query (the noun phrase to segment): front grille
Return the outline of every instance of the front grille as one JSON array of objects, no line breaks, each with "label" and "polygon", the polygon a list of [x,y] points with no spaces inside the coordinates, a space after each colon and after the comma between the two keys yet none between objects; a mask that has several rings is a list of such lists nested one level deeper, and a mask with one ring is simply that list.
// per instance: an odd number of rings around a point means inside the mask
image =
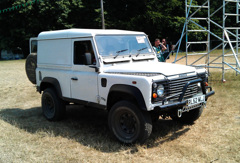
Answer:
[{"label": "front grille", "polygon": [[[196,76],[191,76],[189,77],[185,77],[174,79],[168,80],[168,82],[166,84],[166,92],[167,96],[169,96],[173,95],[177,93],[181,93],[183,89],[183,88],[187,82],[197,79],[199,78]],[[185,98],[189,98],[198,93],[198,88],[197,84],[192,84],[191,86],[190,84],[186,91],[184,97]],[[172,98],[170,99],[172,100],[178,100],[179,96],[177,96]]]}]

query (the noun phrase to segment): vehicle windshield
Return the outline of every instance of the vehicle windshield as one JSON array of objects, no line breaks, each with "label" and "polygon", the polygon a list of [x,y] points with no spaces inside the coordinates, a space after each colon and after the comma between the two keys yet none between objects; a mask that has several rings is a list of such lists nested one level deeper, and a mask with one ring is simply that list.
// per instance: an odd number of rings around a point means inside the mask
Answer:
[{"label": "vehicle windshield", "polygon": [[134,55],[135,56],[142,55],[140,54],[148,55],[153,54],[153,52],[148,40],[146,36],[142,35],[137,35],[139,36],[133,35],[112,35],[110,36],[96,36],[96,42],[98,49],[99,53],[103,58],[110,57],[114,57],[114,59],[121,56],[128,56],[130,57]]}]

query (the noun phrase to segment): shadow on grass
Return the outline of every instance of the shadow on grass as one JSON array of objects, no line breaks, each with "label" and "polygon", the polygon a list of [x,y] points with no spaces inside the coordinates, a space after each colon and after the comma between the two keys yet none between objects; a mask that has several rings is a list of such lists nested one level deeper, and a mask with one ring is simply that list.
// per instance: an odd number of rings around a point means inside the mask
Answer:
[{"label": "shadow on grass", "polygon": [[[113,152],[117,152],[121,150],[130,150],[130,154],[138,152],[138,145],[125,146],[117,141],[110,133],[107,122],[107,112],[105,111],[93,108],[89,108],[78,106],[68,106],[66,116],[64,120],[57,122],[49,122],[42,116],[42,112],[40,107],[27,109],[23,109],[17,108],[0,110],[0,118],[6,122],[12,125],[30,133],[37,134],[43,137],[47,136],[54,137],[60,136],[66,138],[74,140],[82,145],[90,147],[100,151],[108,153]],[[155,147],[160,145],[166,142],[171,141],[185,134],[189,129],[171,120],[160,120],[154,124],[153,130],[152,134],[143,146],[149,148]]]}]

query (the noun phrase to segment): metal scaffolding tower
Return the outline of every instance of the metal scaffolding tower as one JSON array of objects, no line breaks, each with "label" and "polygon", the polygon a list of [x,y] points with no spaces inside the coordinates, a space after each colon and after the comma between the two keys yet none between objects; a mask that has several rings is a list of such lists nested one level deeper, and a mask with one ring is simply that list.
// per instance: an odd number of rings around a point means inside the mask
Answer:
[{"label": "metal scaffolding tower", "polygon": [[[210,73],[210,69],[217,68],[222,70],[222,81],[225,81],[225,71],[231,69],[237,72],[235,74],[240,74],[239,54],[240,32],[240,27],[233,27],[231,21],[228,21],[229,17],[236,17],[236,24],[240,25],[240,0],[223,0],[223,5],[217,9],[214,9],[214,11],[212,14],[210,8],[210,0],[207,1],[201,5],[193,5],[192,2],[194,0],[185,0],[186,18],[181,37],[177,44],[177,50],[175,59],[174,63],[186,58],[186,65],[189,65],[197,67],[205,67]],[[182,40],[185,35],[186,41],[186,55],[178,59],[178,54],[181,44]],[[206,45],[206,52],[196,52],[194,53],[189,50],[192,45]],[[222,25],[218,22],[214,21],[215,14],[222,10]],[[194,40],[191,36],[192,32],[196,36],[206,37],[204,41]],[[213,25],[221,30],[221,34],[216,34],[211,31],[211,26]],[[213,48],[212,42],[212,38],[216,39],[221,42]],[[222,54],[213,54],[212,52],[217,49],[222,48]],[[198,59],[192,60],[188,60],[193,56]],[[234,13],[227,13],[232,10],[234,6]],[[197,16],[200,10],[201,10],[201,17]],[[194,26],[194,30],[190,28]],[[202,15],[203,13],[206,15]]]}]

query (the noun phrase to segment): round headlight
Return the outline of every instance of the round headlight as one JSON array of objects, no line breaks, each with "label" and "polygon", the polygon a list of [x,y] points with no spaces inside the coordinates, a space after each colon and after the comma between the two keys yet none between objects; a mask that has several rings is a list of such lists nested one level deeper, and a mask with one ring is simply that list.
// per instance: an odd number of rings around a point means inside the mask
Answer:
[{"label": "round headlight", "polygon": [[158,85],[157,90],[157,94],[160,98],[161,97],[164,95],[164,86],[160,84],[161,85]]}]

